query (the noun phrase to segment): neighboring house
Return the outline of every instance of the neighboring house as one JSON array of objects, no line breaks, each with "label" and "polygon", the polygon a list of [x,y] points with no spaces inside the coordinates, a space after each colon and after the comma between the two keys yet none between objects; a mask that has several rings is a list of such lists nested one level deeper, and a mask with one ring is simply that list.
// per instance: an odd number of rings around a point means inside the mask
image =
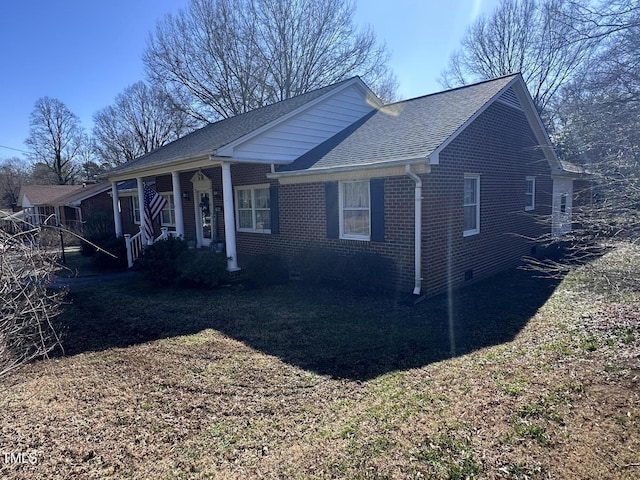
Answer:
[{"label": "neighboring house", "polygon": [[[217,239],[224,241],[230,272],[243,267],[242,257],[263,253],[276,253],[290,260],[305,248],[322,248],[344,256],[356,252],[372,252],[393,259],[395,272],[389,280],[401,289],[429,295],[512,266],[534,250],[536,238],[552,230],[538,219],[552,216],[552,205],[560,205],[561,192],[553,184],[567,174],[557,159],[521,76],[516,74],[384,106],[358,77],[206,126],[201,129],[110,171],[116,234],[137,234],[144,183],[155,182],[154,189],[169,200],[158,221],[172,234],[192,240],[197,246],[208,246]],[[136,188],[120,195],[116,182],[136,179]]]},{"label": "neighboring house", "polygon": [[26,185],[21,188],[19,201],[24,213],[24,220],[32,225],[46,224],[51,225],[61,225],[77,231],[81,231],[81,226],[91,211],[101,210],[112,215],[111,184],[106,182],[97,184],[67,185]]}]

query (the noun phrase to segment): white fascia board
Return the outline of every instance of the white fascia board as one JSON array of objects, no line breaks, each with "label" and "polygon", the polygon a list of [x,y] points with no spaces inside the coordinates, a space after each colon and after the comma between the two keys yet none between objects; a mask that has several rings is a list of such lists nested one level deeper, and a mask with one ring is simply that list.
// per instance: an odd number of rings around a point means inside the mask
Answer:
[{"label": "white fascia board", "polygon": [[422,157],[418,158],[412,157],[413,158],[397,159],[392,161],[345,166],[320,168],[316,169],[285,172],[280,172],[270,173],[265,176],[270,179],[276,179],[292,177],[299,177],[320,175],[324,175],[334,173],[339,173],[363,170],[370,170],[383,169],[400,165],[429,164],[428,158]]},{"label": "white fascia board", "polygon": [[378,109],[382,107],[382,103],[364,83],[359,77],[354,77],[353,79],[315,99],[306,103],[298,108],[255,130],[233,141],[217,150],[216,155],[228,157],[233,157],[234,148],[271,129],[281,123],[285,122],[312,107],[336,95],[346,89],[354,85],[364,93],[367,99],[371,101],[371,108]]},{"label": "white fascia board", "polygon": [[217,165],[210,163],[213,155],[208,153],[199,154],[180,158],[173,160],[169,163],[164,163],[160,165],[144,166],[127,170],[123,172],[118,172],[111,174],[107,173],[107,178],[109,182],[116,182],[133,179],[139,177],[158,176],[168,174],[174,171],[187,171],[202,168],[208,168]]},{"label": "white fascia board", "polygon": [[443,150],[452,142],[472,123],[491,105],[507,90],[518,81],[522,77],[516,76],[480,108],[450,136],[430,154],[429,159],[430,164],[439,164],[439,153]]},{"label": "white fascia board", "polygon": [[518,99],[523,107],[525,115],[548,162],[550,167],[553,169],[557,168],[562,169],[562,166],[556,154],[544,125],[531,96],[520,74],[517,78],[519,81],[514,84],[514,90]]}]

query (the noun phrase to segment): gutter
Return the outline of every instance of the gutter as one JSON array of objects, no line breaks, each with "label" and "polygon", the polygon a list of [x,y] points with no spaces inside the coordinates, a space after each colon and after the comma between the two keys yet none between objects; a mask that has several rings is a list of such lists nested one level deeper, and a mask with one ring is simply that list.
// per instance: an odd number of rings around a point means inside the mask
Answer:
[{"label": "gutter", "polygon": [[420,177],[411,171],[411,164],[407,164],[405,167],[405,172],[408,177],[414,181],[415,185],[415,204],[414,211],[415,215],[414,222],[414,232],[415,236],[414,243],[415,277],[413,295],[421,295],[421,285],[422,281],[421,268],[421,250],[422,228],[422,181]]},{"label": "gutter", "polygon": [[339,166],[328,167],[312,169],[306,169],[268,173],[266,176],[270,179],[276,179],[292,177],[301,177],[319,175],[326,175],[326,174],[351,172],[365,170],[374,170],[405,165],[421,164],[425,164],[429,165],[429,156],[425,157],[413,157],[398,159],[390,161],[358,164],[357,165]]}]

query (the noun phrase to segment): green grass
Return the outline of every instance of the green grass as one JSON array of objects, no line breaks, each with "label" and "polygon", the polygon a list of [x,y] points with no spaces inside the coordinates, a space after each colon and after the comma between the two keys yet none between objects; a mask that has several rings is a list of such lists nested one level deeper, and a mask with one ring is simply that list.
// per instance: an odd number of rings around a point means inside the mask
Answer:
[{"label": "green grass", "polygon": [[[64,355],[31,364],[0,382],[1,451],[37,450],[40,461],[36,466],[0,465],[1,478],[224,478],[361,479],[608,478],[619,480],[630,478],[640,450],[640,409],[637,404],[637,356],[640,295],[628,289],[613,301],[601,294],[603,279],[581,271],[561,283],[535,278],[522,271],[512,271],[409,308],[389,298],[367,298],[294,284],[256,291],[237,287],[212,290],[153,289],[138,280],[73,287],[58,323],[63,331]],[[591,270],[606,272],[608,256]],[[617,270],[621,264],[615,256],[612,263]]]}]

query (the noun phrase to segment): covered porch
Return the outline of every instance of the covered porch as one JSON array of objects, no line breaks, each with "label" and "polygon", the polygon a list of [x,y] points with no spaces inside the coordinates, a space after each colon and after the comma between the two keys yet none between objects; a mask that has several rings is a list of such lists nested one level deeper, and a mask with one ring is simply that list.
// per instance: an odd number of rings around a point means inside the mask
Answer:
[{"label": "covered porch", "polygon": [[[239,270],[237,255],[233,181],[230,162],[214,162],[210,160],[193,162],[172,168],[148,169],[135,176],[135,187],[127,191],[119,191],[116,184],[123,180],[134,180],[129,176],[110,176],[115,235],[124,238],[127,246],[128,264],[130,268],[146,246],[170,236],[187,240],[191,246],[198,248],[208,247],[225,252],[227,259],[227,270],[231,272]],[[168,201],[156,222],[153,236],[147,236],[141,221],[144,205],[139,199],[144,199],[144,191],[145,183]]]}]

